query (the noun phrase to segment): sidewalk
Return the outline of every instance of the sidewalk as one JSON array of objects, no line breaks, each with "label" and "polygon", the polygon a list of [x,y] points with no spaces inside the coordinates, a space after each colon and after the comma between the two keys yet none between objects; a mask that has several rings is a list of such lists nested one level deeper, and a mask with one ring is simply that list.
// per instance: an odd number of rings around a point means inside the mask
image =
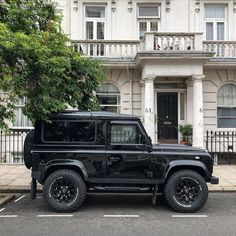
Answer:
[{"label": "sidewalk", "polygon": [[[3,192],[28,192],[30,189],[31,178],[30,171],[23,165],[14,165],[0,164],[0,193]],[[210,185],[209,183],[209,190],[213,192],[235,191],[236,193],[236,165],[217,165],[219,166],[214,166],[214,176],[219,177],[220,181],[219,185]],[[37,188],[41,190],[41,186]]]}]

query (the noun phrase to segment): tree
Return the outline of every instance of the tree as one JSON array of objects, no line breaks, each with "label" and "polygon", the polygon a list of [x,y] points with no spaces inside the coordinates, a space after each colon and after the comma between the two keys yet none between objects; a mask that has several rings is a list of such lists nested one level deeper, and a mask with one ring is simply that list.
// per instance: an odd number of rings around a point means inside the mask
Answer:
[{"label": "tree", "polygon": [[94,92],[99,85],[104,81],[105,75],[98,62],[88,58],[83,57],[74,51],[67,36],[62,32],[61,25],[61,21],[62,17],[59,9],[55,1],[47,0],[5,0],[0,3],[0,61],[1,65],[0,72],[0,89],[6,92],[6,98],[1,97],[0,106],[0,127],[6,126],[5,119],[9,119],[13,117],[14,103],[16,99],[26,98],[26,103],[23,111],[33,122],[38,119],[48,121],[51,113],[58,112],[70,107],[77,108],[80,110],[93,110],[99,108],[98,102]]}]

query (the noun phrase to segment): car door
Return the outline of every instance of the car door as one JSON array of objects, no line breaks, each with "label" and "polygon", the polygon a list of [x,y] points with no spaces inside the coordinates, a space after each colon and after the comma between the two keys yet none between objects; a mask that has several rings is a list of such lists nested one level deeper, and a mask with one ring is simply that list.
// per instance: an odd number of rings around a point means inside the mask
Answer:
[{"label": "car door", "polygon": [[108,137],[107,154],[107,166],[106,177],[114,182],[135,183],[143,182],[151,177],[149,169],[150,163],[150,152],[149,154],[148,149],[144,144],[145,140],[145,136],[138,122],[126,121],[111,121],[108,126],[108,132],[107,139]]}]

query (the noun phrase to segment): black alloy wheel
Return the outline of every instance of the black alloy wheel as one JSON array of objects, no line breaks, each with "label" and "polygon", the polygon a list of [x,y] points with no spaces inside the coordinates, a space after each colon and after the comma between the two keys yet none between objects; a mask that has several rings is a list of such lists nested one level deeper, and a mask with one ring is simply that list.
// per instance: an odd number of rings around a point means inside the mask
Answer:
[{"label": "black alloy wheel", "polygon": [[49,175],[44,183],[43,189],[43,193],[44,199],[47,204],[53,211],[60,212],[72,212],[78,209],[81,205],[86,197],[87,189],[86,185],[84,181],[80,175],[75,171],[67,169],[62,169],[56,171]]},{"label": "black alloy wheel", "polygon": [[199,196],[200,188],[197,182],[192,179],[182,177],[175,189],[175,195],[178,201],[183,204],[191,204],[195,201],[196,201]]},{"label": "black alloy wheel", "polygon": [[65,178],[58,178],[60,179],[56,179],[56,180],[53,184],[51,188],[51,193],[54,198],[55,199],[60,203],[71,203],[74,199],[76,195],[76,189],[74,184],[69,180],[71,179]]},{"label": "black alloy wheel", "polygon": [[195,212],[201,209],[205,204],[207,200],[208,196],[208,188],[205,179],[198,173],[194,171],[190,170],[181,170],[183,171],[178,171],[171,175],[166,184],[164,188],[164,192],[165,198],[170,206],[177,212],[188,213]]}]

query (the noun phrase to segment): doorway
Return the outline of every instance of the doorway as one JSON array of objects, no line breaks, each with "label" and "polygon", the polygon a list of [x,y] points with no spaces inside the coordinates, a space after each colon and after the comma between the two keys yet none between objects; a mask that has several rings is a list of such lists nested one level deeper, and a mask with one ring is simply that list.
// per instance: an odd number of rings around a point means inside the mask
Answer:
[{"label": "doorway", "polygon": [[157,93],[157,114],[158,120],[157,118],[158,136],[158,142],[163,143],[178,143],[178,93],[174,92],[167,93],[165,92],[159,92],[161,93]]}]

